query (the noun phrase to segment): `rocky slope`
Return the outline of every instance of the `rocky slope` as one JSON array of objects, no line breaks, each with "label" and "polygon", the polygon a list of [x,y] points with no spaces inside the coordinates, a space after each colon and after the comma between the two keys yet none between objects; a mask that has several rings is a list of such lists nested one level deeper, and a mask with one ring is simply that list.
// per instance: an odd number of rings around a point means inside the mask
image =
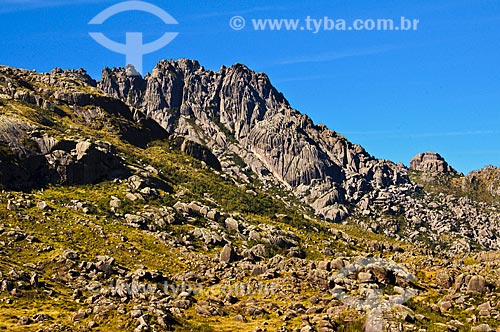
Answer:
[{"label": "rocky slope", "polygon": [[0,66],[0,272],[0,330],[17,331],[363,331],[489,331],[499,328],[500,286],[497,273],[500,266],[498,235],[499,227],[498,168],[490,167],[463,177],[440,166],[415,170],[371,157],[365,150],[292,109],[265,77],[239,64],[216,72],[206,71],[195,60],[161,61],[150,76],[129,78],[124,69],[104,69],[102,81],[93,81],[83,70],[69,71],[56,70],[43,74]]}]

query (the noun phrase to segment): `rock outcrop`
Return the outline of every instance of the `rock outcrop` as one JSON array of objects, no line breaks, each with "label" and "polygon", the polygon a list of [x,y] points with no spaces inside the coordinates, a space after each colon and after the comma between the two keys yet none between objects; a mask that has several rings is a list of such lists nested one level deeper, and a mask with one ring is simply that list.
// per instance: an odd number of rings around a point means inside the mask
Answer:
[{"label": "rock outcrop", "polygon": [[461,179],[461,190],[467,192],[471,192],[475,193],[475,196],[479,196],[490,201],[494,200],[500,196],[500,168],[491,165],[487,166],[480,170],[475,170],[471,172]]},{"label": "rock outcrop", "polygon": [[471,172],[465,177],[463,186],[464,188],[473,187],[470,189],[477,190],[483,190],[493,196],[500,197],[500,168],[493,166],[487,166],[480,170],[476,170]]},{"label": "rock outcrop", "polygon": [[410,169],[420,171],[433,172],[438,173],[457,174],[457,171],[452,168],[446,161],[442,156],[437,153],[433,152],[427,152],[425,153],[420,153],[411,159],[410,165]]},{"label": "rock outcrop", "polygon": [[[97,129],[107,126],[107,131],[112,126],[105,122],[111,113],[121,121],[118,126],[124,139],[135,138],[137,142],[151,141],[156,138],[167,137],[166,132],[157,125],[143,125],[140,120],[134,121],[133,112],[123,102],[102,95],[93,87],[97,84],[82,69],[66,71],[55,69],[47,74],[38,74],[33,72],[5,67],[0,67],[0,93],[2,99],[14,103],[5,108],[0,118],[0,184],[9,189],[23,190],[51,183],[57,183],[69,185],[78,184],[93,184],[101,181],[127,175],[128,171],[115,149],[111,144],[94,139],[87,139],[79,135],[69,135],[58,130],[59,124],[55,124],[53,119],[72,116],[89,127]],[[32,108],[39,108],[44,110],[34,117]],[[74,114],[68,114],[64,109],[71,109]],[[41,88],[46,85],[54,89]],[[94,88],[94,93],[86,91]]]}]

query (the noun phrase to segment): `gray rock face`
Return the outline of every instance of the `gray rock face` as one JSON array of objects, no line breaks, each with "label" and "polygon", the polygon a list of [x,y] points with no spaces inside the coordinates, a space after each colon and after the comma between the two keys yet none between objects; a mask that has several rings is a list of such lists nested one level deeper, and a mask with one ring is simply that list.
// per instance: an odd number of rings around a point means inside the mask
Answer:
[{"label": "gray rock face", "polygon": [[124,100],[131,105],[135,105],[139,103],[142,97],[145,86],[145,82],[140,75],[127,75],[127,69],[113,69],[105,68],[102,73],[102,79],[99,86],[104,92],[113,97]]},{"label": "gray rock face", "polygon": [[457,171],[452,168],[445,160],[442,156],[437,153],[433,152],[428,152],[424,153],[421,153],[412,158],[410,165],[410,169],[420,171],[424,171],[440,173],[446,173],[457,174]]},{"label": "gray rock face", "polygon": [[69,151],[60,150],[56,150],[49,154],[45,155],[50,169],[56,171],[59,182],[71,185],[74,184],[92,184],[107,179],[112,179],[116,177],[125,175],[126,171],[120,160],[116,156],[111,145],[107,143],[99,142],[92,143],[84,141],[85,142],[75,142],[75,148]]},{"label": "gray rock face", "polygon": [[160,61],[152,72],[143,78],[126,76],[126,69],[105,69],[98,87],[108,94],[122,100],[155,120],[170,133],[185,137],[208,148],[220,162],[223,171],[241,176],[241,169],[234,160],[241,160],[265,182],[282,185],[295,191],[297,196],[312,206],[318,214],[333,220],[341,220],[347,216],[344,210],[333,204],[357,202],[364,192],[397,184],[410,182],[405,169],[393,163],[372,158],[361,146],[352,144],[342,136],[321,125],[315,125],[310,118],[291,108],[284,96],[275,89],[266,74],[253,72],[243,65],[237,64],[229,68],[223,67],[217,72],[204,69],[196,60]]}]

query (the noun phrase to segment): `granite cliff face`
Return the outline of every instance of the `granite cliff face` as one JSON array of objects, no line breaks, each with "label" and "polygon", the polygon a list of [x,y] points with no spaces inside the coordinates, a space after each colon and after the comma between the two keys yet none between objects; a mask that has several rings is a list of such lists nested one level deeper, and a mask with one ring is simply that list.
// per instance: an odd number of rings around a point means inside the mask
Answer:
[{"label": "granite cliff face", "polygon": [[347,214],[337,204],[355,203],[368,191],[409,182],[405,169],[391,162],[375,159],[360,146],[351,143],[342,136],[322,125],[315,125],[310,118],[293,109],[283,95],[273,87],[267,75],[253,72],[243,65],[237,64],[229,68],[223,67],[217,72],[204,69],[197,61],[180,60],[176,61],[162,61],[144,78],[126,75],[126,69],[105,69],[98,87],[109,95],[122,100],[158,122],[167,131],[207,146],[220,159],[224,171],[238,173],[234,160],[240,159],[264,181],[280,184],[294,190],[295,194],[313,207],[322,216],[336,220],[342,219]]}]

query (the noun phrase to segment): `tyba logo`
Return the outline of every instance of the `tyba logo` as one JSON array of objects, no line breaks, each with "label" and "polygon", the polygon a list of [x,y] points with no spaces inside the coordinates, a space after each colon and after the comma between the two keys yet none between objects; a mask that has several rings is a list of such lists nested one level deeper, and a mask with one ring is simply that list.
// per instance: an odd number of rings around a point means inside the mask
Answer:
[{"label": "tyba logo", "polygon": [[[126,63],[134,66],[139,73],[142,73],[143,67],[143,56],[156,51],[164,47],[176,38],[178,32],[167,32],[161,37],[155,41],[145,44],[143,41],[143,33],[139,32],[126,32],[126,40],[125,44],[121,44],[110,39],[100,32],[90,32],[89,34],[97,43],[114,52],[126,55]],[[91,25],[100,25],[110,18],[120,13],[132,11],[140,11],[152,14],[159,18],[166,24],[179,24],[171,15],[161,8],[153,4],[142,1],[125,1],[109,7],[101,12],[88,23]]]}]

